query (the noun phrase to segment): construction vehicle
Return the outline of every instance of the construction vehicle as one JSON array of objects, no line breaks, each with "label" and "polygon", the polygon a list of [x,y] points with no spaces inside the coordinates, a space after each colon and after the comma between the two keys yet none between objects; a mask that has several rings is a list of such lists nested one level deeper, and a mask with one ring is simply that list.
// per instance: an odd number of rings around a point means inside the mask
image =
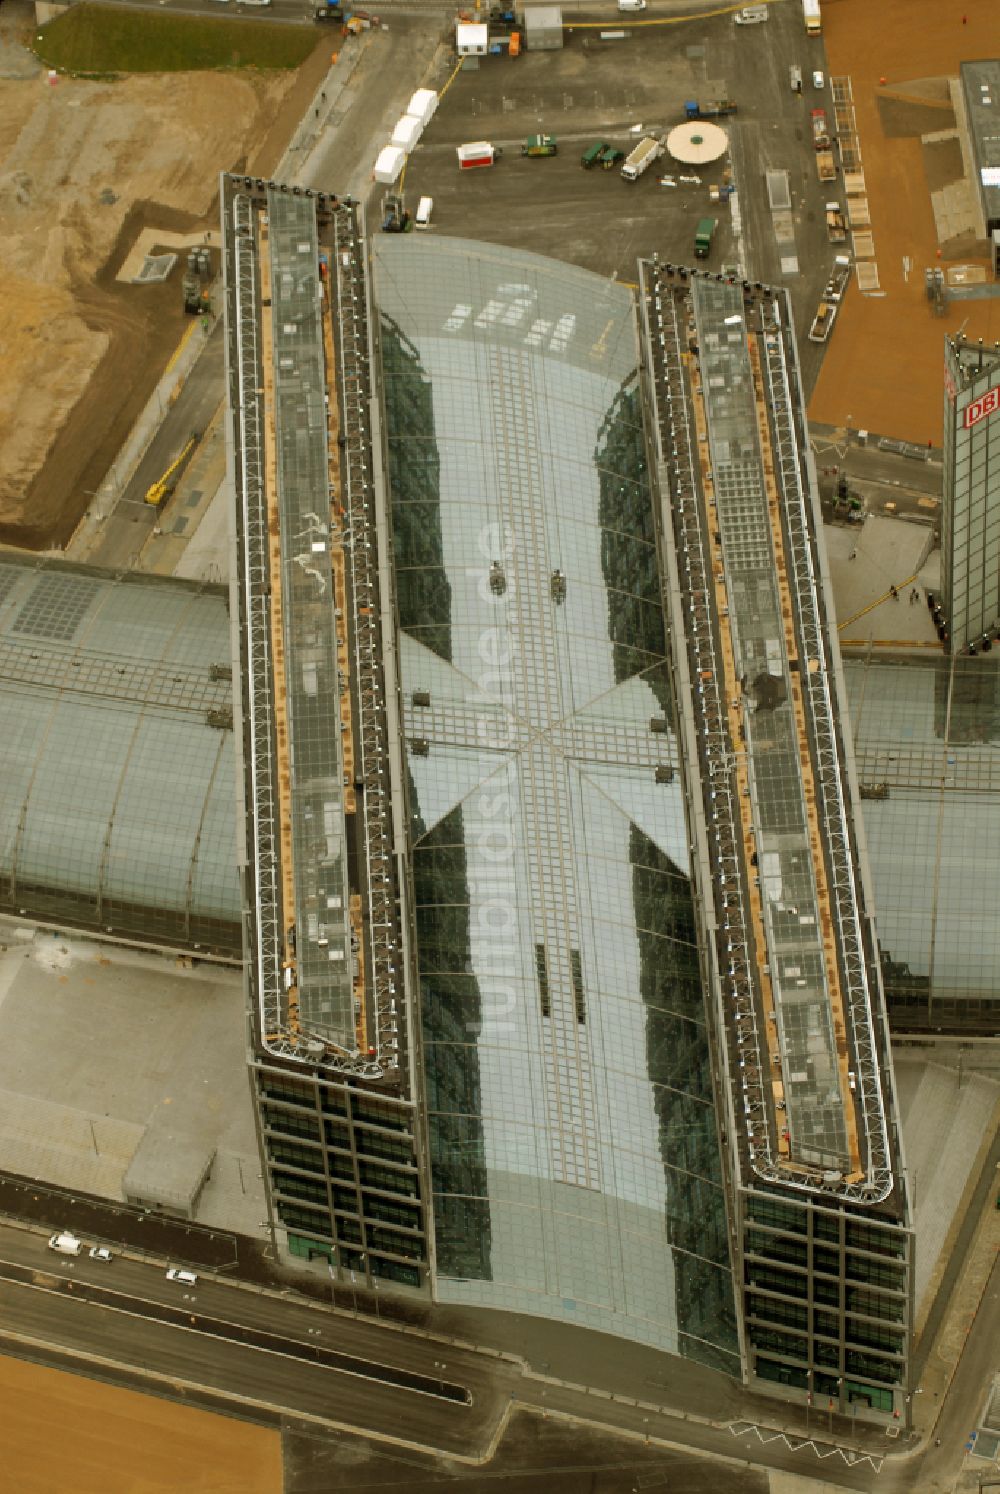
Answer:
[{"label": "construction vehicle", "polygon": [[528,137],[521,147],[521,156],[532,157],[545,157],[557,155],[557,142],[555,137],[551,135],[536,134]]},{"label": "construction vehicle", "polygon": [[848,255],[839,255],[835,257],[833,270],[823,292],[823,299],[837,305],[843,297],[849,283],[851,271],[851,261]]},{"label": "construction vehicle", "polygon": [[648,136],[642,139],[628,156],[621,168],[621,174],[627,181],[636,181],[651,164],[664,154],[664,147],[658,137]]},{"label": "construction vehicle", "polygon": [[581,158],[581,164],[584,169],[589,169],[596,165],[603,163],[604,152],[609,148],[605,142],[599,141],[591,145],[583,154]]},{"label": "construction vehicle", "polygon": [[821,182],[836,180],[836,167],[833,152],[828,149],[816,151],[816,159],[818,175]]},{"label": "construction vehicle", "polygon": [[940,266],[925,269],[925,293],[937,315],[942,316],[947,313],[947,294],[944,273]]},{"label": "construction vehicle", "polygon": [[820,0],[802,0],[805,29],[808,35],[819,35],[821,31],[821,17]]},{"label": "construction vehicle", "polygon": [[838,202],[832,201],[825,204],[825,214],[828,237],[831,242],[843,242],[846,238],[846,222],[844,213]]},{"label": "construction vehicle", "polygon": [[160,508],[174,491],[182,471],[192,453],[199,438],[198,434],[194,432],[180,453],[167,468],[159,479],[148,488],[145,494],[145,503]]},{"label": "construction vehicle", "polygon": [[343,23],[343,35],[357,35],[372,29],[378,29],[381,25],[380,19],[377,15],[361,10],[356,10],[346,14]]},{"label": "construction vehicle", "polygon": [[690,120],[706,119],[729,116],[737,113],[737,104],[728,98],[704,103],[691,100],[686,101],[684,105],[686,118]]},{"label": "construction vehicle", "polygon": [[809,330],[808,339],[814,342],[826,342],[836,316],[837,308],[835,304],[824,300],[819,303],[816,314]]},{"label": "construction vehicle", "polygon": [[208,248],[193,248],[188,254],[186,268],[182,282],[182,292],[185,312],[192,315],[198,315],[209,312],[211,308],[210,299],[211,256]]},{"label": "construction vehicle", "polygon": [[708,257],[717,223],[716,218],[706,217],[700,220],[696,228],[695,241],[695,254],[699,259]]},{"label": "construction vehicle", "polygon": [[388,193],[383,196],[381,229],[385,233],[402,233],[408,231],[411,226],[411,215],[405,208],[404,200],[401,195],[394,193]]},{"label": "construction vehicle", "polygon": [[611,145],[605,145],[599,162],[604,170],[610,170],[617,164],[624,160],[625,152]]},{"label": "construction vehicle", "polygon": [[818,150],[828,148],[830,144],[826,113],[821,107],[811,110],[811,123],[814,148]]},{"label": "construction vehicle", "polygon": [[457,148],[458,161],[460,169],[465,170],[480,167],[491,167],[502,154],[502,150],[485,141],[480,141],[461,144]]}]

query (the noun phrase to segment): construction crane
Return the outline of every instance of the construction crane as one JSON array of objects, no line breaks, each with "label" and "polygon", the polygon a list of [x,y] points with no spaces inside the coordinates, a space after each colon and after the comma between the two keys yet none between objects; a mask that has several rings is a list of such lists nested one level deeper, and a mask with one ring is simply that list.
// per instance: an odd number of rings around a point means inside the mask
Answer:
[{"label": "construction crane", "polygon": [[145,494],[145,502],[159,508],[173,492],[182,469],[192,452],[199,438],[194,432],[180,453],[168,467],[157,481],[150,485]]}]

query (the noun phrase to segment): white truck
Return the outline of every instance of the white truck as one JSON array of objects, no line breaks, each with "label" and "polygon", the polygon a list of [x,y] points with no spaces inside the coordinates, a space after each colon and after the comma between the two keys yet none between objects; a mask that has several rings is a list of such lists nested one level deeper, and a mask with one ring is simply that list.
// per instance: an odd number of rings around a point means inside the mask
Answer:
[{"label": "white truck", "polygon": [[621,174],[627,181],[635,181],[654,162],[664,154],[664,146],[656,136],[647,136],[642,139],[628,156],[621,168]]},{"label": "white truck", "polygon": [[820,0],[802,0],[804,22],[807,35],[819,35],[821,31],[821,17]]}]

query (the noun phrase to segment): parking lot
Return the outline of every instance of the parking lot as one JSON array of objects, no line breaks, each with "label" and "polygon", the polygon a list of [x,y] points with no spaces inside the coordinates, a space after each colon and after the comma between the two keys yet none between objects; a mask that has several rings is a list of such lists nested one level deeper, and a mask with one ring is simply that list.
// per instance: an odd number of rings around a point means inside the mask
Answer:
[{"label": "parking lot", "polygon": [[[810,90],[811,70],[825,66],[821,41],[806,38],[798,6],[775,5],[766,24],[736,28],[730,15],[633,26],[611,10],[603,26],[626,34],[619,40],[601,40],[600,24],[575,25],[567,13],[564,49],[482,59],[479,68],[459,71],[408,164],[403,185],[411,211],[422,194],[434,197],[433,233],[475,238],[549,255],[633,283],[637,257],[657,252],[666,260],[693,264],[695,226],[706,215],[719,220],[707,270],[738,262],[750,277],[789,287],[801,338],[808,327],[834,255],[824,230],[823,203],[830,194],[817,180],[808,111],[826,99]],[[701,185],[659,186],[661,174],[676,176],[687,169],[665,157],[632,184],[617,170],[581,170],[581,155],[597,139],[628,152],[644,132],[661,133],[683,120],[685,100],[710,101],[729,97],[737,103],[737,115],[718,121],[729,134],[732,175],[739,190],[740,232],[735,233],[729,203],[710,203],[708,185],[722,183],[725,159],[700,169]],[[763,176],[770,167],[789,171],[794,244],[777,247]],[[495,167],[459,172],[455,149],[461,142],[486,138],[504,151]],[[549,158],[522,158],[521,143],[535,132],[556,135],[559,154]],[[818,367],[820,349],[804,342],[803,374],[809,389]],[[788,69],[795,62],[802,68],[806,84],[800,97],[791,92]],[[374,222],[383,188],[372,191]],[[787,271],[790,251],[798,265]]]}]

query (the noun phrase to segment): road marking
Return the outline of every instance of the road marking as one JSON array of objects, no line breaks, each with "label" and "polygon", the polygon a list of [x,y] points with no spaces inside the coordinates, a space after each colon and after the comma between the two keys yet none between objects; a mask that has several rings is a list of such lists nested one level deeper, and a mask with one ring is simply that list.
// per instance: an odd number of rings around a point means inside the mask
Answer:
[{"label": "road marking", "polygon": [[177,347],[165,367],[164,374],[168,374],[172,371],[185,347],[198,326],[198,321],[194,320],[190,325],[184,334]]}]

